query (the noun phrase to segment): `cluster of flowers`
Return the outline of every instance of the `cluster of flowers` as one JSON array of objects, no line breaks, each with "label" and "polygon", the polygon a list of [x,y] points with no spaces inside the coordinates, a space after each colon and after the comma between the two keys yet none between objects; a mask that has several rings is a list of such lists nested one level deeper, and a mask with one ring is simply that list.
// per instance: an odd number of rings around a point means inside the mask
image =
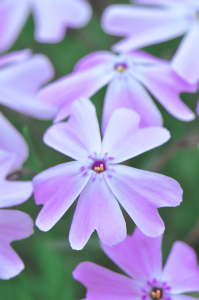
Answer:
[{"label": "cluster of flowers", "polygon": [[[173,179],[163,175],[141,170],[118,164],[165,143],[170,137],[168,130],[162,127],[163,123],[162,116],[150,96],[150,92],[172,116],[183,121],[192,121],[196,116],[180,99],[180,92],[194,92],[198,89],[199,71],[199,38],[199,0],[135,0],[141,6],[121,5],[114,5],[107,8],[102,16],[102,26],[105,31],[112,34],[126,36],[124,40],[113,46],[113,51],[121,53],[117,55],[106,51],[99,51],[88,55],[77,63],[72,73],[42,88],[53,76],[53,69],[48,59],[42,55],[34,55],[28,50],[7,54],[0,58],[0,103],[10,108],[33,117],[43,119],[54,119],[54,123],[44,135],[44,143],[73,159],[73,161],[56,166],[42,172],[34,177],[32,183],[16,181],[14,175],[28,157],[28,148],[23,138],[1,113],[0,118],[0,202],[1,208],[17,205],[27,200],[34,191],[35,204],[43,206],[36,220],[37,227],[44,231],[50,230],[65,213],[79,195],[69,235],[69,240],[72,248],[78,250],[84,247],[95,229],[98,233],[102,247],[106,254],[134,280],[88,262],[82,263],[74,270],[73,276],[87,287],[87,299],[123,300],[138,299],[191,300],[193,297],[178,294],[195,291],[199,291],[199,270],[195,253],[190,247],[181,242],[175,242],[165,266],[162,272],[161,245],[162,235],[165,228],[157,209],[162,207],[179,205],[182,200],[182,190],[179,184]],[[90,19],[91,9],[86,0],[17,0],[11,0],[0,3],[0,51],[7,50],[15,40],[31,8],[36,22],[36,40],[44,42],[59,42],[63,37],[65,27],[81,27]],[[16,210],[1,210],[0,229],[1,248],[0,253],[0,278],[7,279],[16,275],[24,268],[23,263],[10,246],[11,241],[27,237],[33,233],[33,223],[29,216]],[[171,62],[165,61],[137,49],[147,45],[164,41],[183,34],[188,32]],[[102,141],[95,109],[89,98],[108,83],[102,117]],[[137,226],[132,236],[127,236],[126,224],[118,201]],[[68,122],[59,122],[69,117]],[[153,5],[146,8],[142,4]]]}]

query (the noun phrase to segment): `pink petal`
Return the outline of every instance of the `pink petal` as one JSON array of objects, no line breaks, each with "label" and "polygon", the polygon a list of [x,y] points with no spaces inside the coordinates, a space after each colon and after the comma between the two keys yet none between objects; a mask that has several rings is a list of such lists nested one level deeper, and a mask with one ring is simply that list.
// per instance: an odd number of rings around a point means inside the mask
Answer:
[{"label": "pink petal", "polygon": [[172,39],[183,34],[187,29],[189,25],[189,21],[187,17],[186,19],[187,12],[186,10],[168,9],[152,9],[127,5],[110,5],[104,12],[102,18],[102,26],[105,31],[110,34],[121,36],[126,36],[127,38],[113,46],[113,50],[117,52],[122,52],[140,48],[157,43]]},{"label": "pink petal", "polygon": [[28,215],[24,213],[19,211],[5,210],[0,210],[0,279],[9,279],[19,274],[24,268],[24,264],[16,253],[11,247],[9,243],[15,240],[20,240],[29,237],[33,232],[33,223],[31,219]]},{"label": "pink petal", "polygon": [[10,48],[17,38],[28,16],[29,12],[29,6],[28,1],[24,0],[11,0],[7,1],[1,1],[0,6],[0,52],[6,51]]},{"label": "pink petal", "polygon": [[13,64],[5,68],[0,71],[0,100],[1,104],[25,114],[38,118],[43,119],[50,119],[56,114],[57,108],[45,104],[40,101],[37,97],[37,93],[40,87],[52,78],[53,74],[53,70],[50,62],[45,56],[37,54],[33,56],[25,61]]},{"label": "pink petal", "polygon": [[43,0],[34,0],[33,5],[33,13],[36,25],[35,39],[40,42],[47,43],[56,43],[61,41],[64,37],[67,27],[76,28],[84,26],[87,24],[91,17],[92,12],[91,7],[87,1],[79,0]]},{"label": "pink petal", "polygon": [[166,176],[129,167],[121,165],[114,165],[113,171],[109,177],[105,173],[105,178],[112,191],[118,200],[136,224],[145,235],[153,237],[156,237],[162,234],[164,230],[164,224],[158,213],[157,208],[167,206],[178,206],[182,200],[182,190],[177,182],[173,179]]},{"label": "pink petal", "polygon": [[16,181],[7,181],[5,178],[9,173],[14,165],[15,165],[16,159],[16,158],[15,154],[14,154],[0,150],[0,175],[1,173],[0,182],[0,208],[12,206],[20,204],[24,202],[31,196],[32,192],[32,183],[27,181],[22,182]]},{"label": "pink petal", "polygon": [[88,156],[94,153],[100,153],[101,147],[101,139],[99,127],[95,108],[89,99],[84,98],[80,100],[73,103],[71,111],[71,115],[69,121],[54,125],[50,127],[47,131],[44,136],[44,142],[49,146],[77,160],[81,159],[85,160],[88,159]]},{"label": "pink petal", "polygon": [[187,83],[171,70],[170,66],[166,64],[161,65],[148,67],[143,67],[139,66],[138,71],[135,75],[137,79],[141,81],[143,84],[151,93],[163,106],[169,113],[178,119],[185,121],[192,121],[195,117],[194,113],[181,101],[179,94],[183,92],[195,92],[198,86],[194,85],[191,85]]},{"label": "pink petal", "polygon": [[157,279],[160,278],[162,271],[162,254],[161,250],[162,236],[154,238],[148,237],[141,232],[137,227],[132,236],[128,236],[124,241],[115,246],[111,247],[101,244],[103,250],[109,258],[115,262],[126,274],[140,282],[146,282],[155,278]]},{"label": "pink petal", "polygon": [[0,208],[8,207],[18,205],[28,200],[32,194],[33,189],[32,187],[32,183],[29,181],[19,182],[21,181],[7,181],[5,180],[0,182],[0,188],[1,192],[0,197]]},{"label": "pink petal", "polygon": [[42,172],[33,178],[33,182],[35,201],[37,205],[42,204],[44,205],[39,214],[36,220],[36,224],[40,230],[47,231],[51,229],[65,213],[75,200],[81,192],[87,183],[91,175],[88,171],[85,176],[85,172],[81,170],[83,163],[74,161],[59,165]]},{"label": "pink petal", "polygon": [[27,49],[24,50],[8,53],[0,57],[0,67],[3,67],[10,64],[15,63],[19,63],[25,61],[31,57],[31,50]]},{"label": "pink petal", "polygon": [[139,291],[140,293],[140,287],[138,283],[127,277],[123,275],[119,274],[90,262],[81,262],[76,268],[73,272],[73,278],[81,282],[87,288],[86,299],[99,300],[119,300],[123,299],[126,300],[130,300],[134,299],[136,300],[140,299]]},{"label": "pink petal", "polygon": [[108,51],[98,51],[87,55],[78,61],[75,66],[74,69],[75,72],[79,72],[88,70],[91,68],[97,67],[102,64],[108,64],[115,61],[115,55]]},{"label": "pink petal", "polygon": [[172,295],[172,300],[198,300],[199,298],[193,297],[186,295],[180,294],[178,295]]},{"label": "pink petal", "polygon": [[104,133],[106,127],[111,115],[114,111],[116,109],[121,107],[131,109],[138,113],[141,117],[140,124],[141,127],[156,126],[162,126],[162,117],[159,111],[144,88],[136,81],[130,76],[125,77],[121,78],[116,77],[108,86],[108,88],[106,92],[104,105],[103,109],[102,124],[102,132]]},{"label": "pink petal", "polygon": [[[82,97],[90,97],[96,93],[100,89],[108,83],[112,78],[113,74],[113,70],[104,65],[98,67],[81,72],[75,72],[65,76],[49,85],[41,90],[39,94],[39,98],[44,102],[48,104],[59,106],[63,107],[63,106],[71,104],[73,101],[78,99]],[[68,117],[67,114],[64,118]]]},{"label": "pink petal", "polygon": [[163,273],[163,281],[167,282],[167,285],[171,287],[171,293],[174,294],[189,292],[199,291],[199,269],[197,265],[197,257],[195,251],[189,246],[182,242],[176,241],[172,247],[171,251],[164,268]]},{"label": "pink petal", "polygon": [[1,241],[9,243],[16,240],[20,240],[29,237],[34,231],[33,232],[33,227],[34,225],[32,220],[29,216],[29,215],[23,212],[15,210],[0,210],[0,237]]},{"label": "pink petal", "polygon": [[20,168],[28,157],[28,147],[23,137],[22,136],[15,128],[11,123],[9,123],[7,119],[0,113],[0,129],[1,127],[0,136],[0,148],[6,151],[15,153],[16,157],[15,162],[12,167],[15,168]]},{"label": "pink petal", "polygon": [[126,236],[126,225],[121,211],[117,201],[108,186],[106,182],[102,173],[92,176],[90,180],[82,192],[79,198],[70,231],[69,240],[72,248],[77,250],[81,250],[87,242],[92,232],[96,229],[100,239],[104,243],[110,246],[114,245],[124,240]]},{"label": "pink petal", "polygon": [[108,153],[108,157],[113,157],[113,162],[117,163],[121,162],[145,152],[156,147],[161,145],[167,141],[170,137],[170,133],[166,129],[159,127],[149,127],[140,129],[138,128],[139,122],[139,118],[138,114],[131,110],[126,109],[122,108],[115,111],[112,115],[106,129],[102,143],[102,153]]},{"label": "pink petal", "polygon": [[179,47],[172,60],[171,67],[172,65],[173,70],[179,74],[182,78],[191,83],[195,83],[198,82],[199,78],[199,22],[195,21],[193,25],[190,29],[186,36],[184,38]]}]

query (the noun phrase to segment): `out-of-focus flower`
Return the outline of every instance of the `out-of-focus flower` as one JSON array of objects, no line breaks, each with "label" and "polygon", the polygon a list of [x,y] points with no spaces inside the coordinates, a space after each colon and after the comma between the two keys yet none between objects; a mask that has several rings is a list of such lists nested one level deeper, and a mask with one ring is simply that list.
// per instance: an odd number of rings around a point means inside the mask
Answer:
[{"label": "out-of-focus flower", "polygon": [[197,90],[197,86],[188,84],[172,71],[168,62],[157,58],[143,51],[136,51],[117,56],[109,52],[98,51],[91,54],[80,60],[74,68],[74,72],[43,88],[39,94],[39,98],[44,102],[52,105],[57,105],[61,108],[54,121],[59,121],[67,117],[70,113],[71,102],[81,97],[90,97],[98,91],[102,87],[109,83],[105,98],[102,120],[102,131],[104,132],[108,121],[114,110],[118,108],[123,107],[135,110],[141,117],[141,127],[154,126],[161,126],[163,122],[161,114],[145,89],[146,87],[152,95],[159,101],[170,114],[179,119],[185,121],[193,120],[195,116],[187,106],[180,100],[179,93],[187,91],[192,92]]},{"label": "out-of-focus flower", "polygon": [[0,113],[0,149],[9,152],[16,154],[12,157],[15,157],[12,167],[16,169],[21,167],[28,157],[28,147],[24,139],[21,135],[15,128],[15,127],[11,125],[9,121]]},{"label": "out-of-focus flower", "polygon": [[105,31],[111,34],[122,36],[126,36],[126,38],[122,41],[113,46],[114,51],[119,52],[127,51],[158,43],[186,34],[172,60],[171,66],[179,75],[190,83],[196,83],[199,79],[199,0],[135,0],[134,2],[138,4],[154,5],[159,7],[145,7],[125,5],[113,5],[107,8],[104,13],[102,19],[102,26]]},{"label": "out-of-focus flower", "polygon": [[87,288],[86,299],[99,300],[103,299],[110,300],[129,300],[133,299],[138,300],[160,300],[192,300],[197,299],[182,293],[199,291],[199,269],[197,265],[197,255],[191,247],[180,241],[176,241],[173,245],[170,254],[162,271],[162,261],[161,244],[162,236],[153,238],[145,236],[137,227],[132,236],[128,236],[123,242],[113,247],[101,246],[104,251],[129,277],[119,274],[90,262],[83,262],[79,264],[73,273],[74,278],[82,283]]},{"label": "out-of-focus flower", "polygon": [[43,103],[38,99],[37,95],[40,87],[47,82],[52,79],[53,75],[53,69],[51,64],[47,57],[41,54],[31,55],[31,53],[28,49],[7,54],[1,57],[0,58],[0,104],[4,105],[10,108],[19,112],[36,118],[43,119],[52,119],[55,114],[56,114],[57,110],[56,106],[47,105]]},{"label": "out-of-focus flower", "polygon": [[37,205],[44,205],[37,218],[36,224],[42,231],[47,231],[53,227],[80,194],[71,226],[69,237],[72,248],[82,250],[95,228],[102,242],[110,246],[118,243],[126,238],[126,225],[116,198],[141,230],[148,236],[159,236],[164,230],[164,224],[157,211],[158,207],[179,205],[182,199],[182,191],[179,184],[173,179],[162,175],[136,169],[118,164],[164,143],[169,139],[170,135],[168,131],[161,127],[155,127],[139,128],[140,117],[134,111],[122,108],[115,111],[111,116],[102,141],[94,105],[87,99],[82,99],[73,103],[71,115],[68,122],[59,123],[49,128],[44,136],[44,142],[56,150],[77,160],[53,167],[37,175],[33,180],[35,200]]},{"label": "out-of-focus flower", "polygon": [[0,52],[8,50],[17,38],[31,10],[32,11],[36,27],[35,34],[35,39],[40,42],[49,43],[56,43],[62,40],[64,37],[67,27],[72,28],[78,28],[84,26],[90,19],[92,11],[90,6],[87,0],[16,0],[7,0],[5,1],[1,1],[0,6]]},{"label": "out-of-focus flower", "polygon": [[29,237],[33,232],[33,222],[30,217],[26,214],[22,212],[15,210],[0,210],[0,279],[9,279],[19,274],[24,268],[24,264],[20,258],[10,245],[11,242]]},{"label": "out-of-focus flower", "polygon": [[0,116],[0,208],[8,207],[20,204],[24,202],[31,196],[32,192],[32,183],[28,181],[12,181],[7,179],[8,175],[15,170],[21,167],[24,162],[28,156],[28,147],[24,139],[19,133],[6,119],[1,113]]}]

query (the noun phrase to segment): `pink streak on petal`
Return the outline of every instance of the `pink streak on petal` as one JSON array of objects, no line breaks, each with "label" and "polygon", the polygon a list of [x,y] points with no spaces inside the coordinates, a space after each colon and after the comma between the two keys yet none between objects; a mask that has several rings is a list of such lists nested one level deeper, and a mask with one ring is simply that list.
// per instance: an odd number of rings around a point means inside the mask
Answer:
[{"label": "pink streak on petal", "polygon": [[33,5],[33,14],[34,16],[36,29],[35,34],[35,39],[40,42],[45,43],[55,43],[59,42],[64,38],[67,27],[76,28],[84,26],[87,24],[91,17],[92,12],[91,7],[88,1],[80,0],[41,0],[34,0]]},{"label": "pink streak on petal", "polygon": [[11,123],[9,123],[7,119],[0,113],[0,129],[1,127],[0,136],[0,148],[5,151],[12,152],[16,154],[16,157],[15,162],[12,167],[15,168],[20,168],[28,157],[28,147],[23,137],[22,136],[15,128]]},{"label": "pink streak on petal", "polygon": [[19,63],[25,61],[31,57],[31,50],[27,49],[24,50],[8,53],[0,57],[0,67],[3,67],[10,64],[15,63]]},{"label": "pink streak on petal", "polygon": [[102,153],[108,153],[108,155],[114,157],[114,163],[118,163],[121,162],[145,152],[163,144],[170,138],[170,134],[168,130],[160,127],[150,127],[139,129],[139,118],[138,114],[131,110],[122,108],[116,110],[112,115],[106,129],[102,143]]},{"label": "pink streak on petal", "polygon": [[107,33],[120,36],[126,36],[126,39],[118,43],[113,46],[113,50],[117,52],[123,52],[162,42],[176,37],[182,35],[187,29],[189,25],[189,22],[186,17],[187,13],[187,10],[158,9],[138,7],[133,6],[129,5],[110,5],[104,12],[102,18],[102,27]]},{"label": "pink streak on petal", "polygon": [[199,22],[195,21],[195,22],[187,34],[184,38],[179,47],[172,60],[171,65],[174,71],[178,73],[182,78],[190,83],[195,83],[199,81]]},{"label": "pink streak on petal", "polygon": [[137,227],[132,235],[133,236],[128,236],[124,241],[117,245],[112,247],[107,247],[106,245],[100,244],[103,250],[109,258],[115,262],[123,271],[131,277],[140,282],[145,282],[148,280],[152,280],[152,278],[160,278],[162,270],[162,254],[161,250],[162,236],[154,238],[148,237],[141,232]]},{"label": "pink streak on petal", "polygon": [[49,106],[41,102],[37,97],[37,93],[40,87],[52,78],[53,74],[52,66],[49,60],[45,56],[37,54],[33,56],[29,59],[20,63],[10,65],[0,71],[0,103],[10,108],[31,116],[42,119],[51,119],[55,114],[58,108],[51,106]]},{"label": "pink streak on petal", "polygon": [[101,299],[106,300],[115,300],[113,299],[120,300],[122,299],[127,300],[131,300],[133,299],[138,300],[140,295],[139,294],[139,285],[131,279],[123,275],[119,274],[90,262],[81,262],[76,268],[73,272],[73,278],[81,282],[87,289],[86,299],[101,300]]},{"label": "pink streak on petal", "polygon": [[71,116],[67,122],[54,125],[50,127],[47,131],[44,136],[44,142],[49,146],[75,159],[81,159],[85,160],[89,154],[93,154],[93,152],[100,153],[101,147],[101,139],[99,127],[95,108],[89,99],[83,99],[74,102],[72,106],[71,112]]},{"label": "pink streak on petal", "polygon": [[163,271],[163,278],[162,280],[167,282],[167,285],[171,287],[171,293],[174,294],[189,292],[199,291],[199,269],[197,265],[197,256],[194,250],[189,246],[182,242],[178,241],[173,244],[173,245]]},{"label": "pink streak on petal", "polygon": [[192,121],[195,117],[194,113],[184,104],[180,98],[180,93],[185,92],[195,92],[198,86],[194,85],[191,85],[187,83],[182,79],[174,72],[172,70],[169,65],[163,64],[162,65],[147,67],[138,66],[138,71],[135,75],[137,79],[141,81],[143,84],[151,93],[163,106],[169,113],[178,119],[185,121]]},{"label": "pink streak on petal", "polygon": [[114,245],[124,240],[126,236],[126,225],[121,211],[117,201],[107,184],[103,177],[103,174],[97,174],[95,182],[91,178],[87,185],[82,192],[79,198],[76,209],[73,219],[70,231],[69,238],[70,243],[72,248],[77,250],[81,250],[87,242],[92,232],[96,229],[100,239],[102,242],[110,246]]},{"label": "pink streak on petal", "polygon": [[0,210],[0,279],[9,279],[19,274],[24,268],[24,264],[16,253],[11,247],[9,243],[15,240],[20,240],[29,237],[33,232],[33,222],[30,217],[26,214],[22,212],[14,210]]},{"label": "pink streak on petal", "polygon": [[157,208],[167,206],[178,206],[182,200],[182,190],[177,182],[173,179],[166,176],[136,169],[121,165],[114,165],[115,172],[112,176],[111,180],[105,173],[105,178],[109,186],[116,197],[135,223],[146,236],[156,237],[162,234],[164,230],[164,224],[158,213]]},{"label": "pink streak on petal", "polygon": [[97,67],[102,64],[111,63],[109,62],[114,62],[116,56],[111,53],[112,52],[104,51],[96,51],[98,52],[94,52],[84,57],[77,62],[74,68],[75,73],[76,72],[80,72],[83,71],[88,70],[91,68]]},{"label": "pink streak on petal", "polygon": [[89,97],[93,96],[96,92],[108,83],[112,78],[113,74],[113,70],[109,68],[105,65],[101,65],[101,66],[91,69],[86,70],[82,72],[76,72],[69,74],[54,82],[50,84],[41,90],[39,94],[39,98],[45,103],[62,107],[69,104],[78,99],[82,97]]},{"label": "pink streak on petal", "polygon": [[59,165],[42,172],[33,178],[33,182],[34,192],[35,201],[37,205],[42,204],[44,205],[36,219],[36,224],[41,231],[47,231],[51,229],[65,213],[75,200],[81,192],[87,183],[90,177],[90,173],[88,176],[84,176],[80,170],[82,163],[78,162],[71,162]]},{"label": "pink streak on petal", "polygon": [[140,127],[155,126],[162,126],[163,120],[162,122],[162,117],[159,111],[144,88],[136,81],[131,76],[127,76],[124,78],[120,78],[116,77],[109,85],[105,96],[105,100],[103,109],[102,124],[102,132],[104,133],[106,127],[111,115],[114,111],[116,109],[121,107],[131,109],[138,113],[141,118],[140,123]]},{"label": "pink streak on petal", "polygon": [[0,52],[2,52],[8,50],[14,43],[18,36],[23,26],[24,25],[29,13],[29,5],[27,0],[7,0],[5,1],[1,1],[0,6]]}]

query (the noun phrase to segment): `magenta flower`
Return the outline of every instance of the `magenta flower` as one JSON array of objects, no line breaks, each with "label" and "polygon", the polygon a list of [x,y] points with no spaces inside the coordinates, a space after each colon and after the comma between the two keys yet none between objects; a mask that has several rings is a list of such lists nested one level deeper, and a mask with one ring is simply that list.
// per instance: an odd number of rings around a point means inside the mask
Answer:
[{"label": "magenta flower", "polygon": [[193,120],[195,116],[187,106],[179,99],[179,94],[184,91],[188,91],[192,92],[196,90],[196,86],[188,84],[173,72],[170,67],[168,62],[156,58],[142,51],[136,51],[126,54],[118,56],[108,52],[103,52],[99,51],[91,54],[79,61],[75,67],[74,72],[45,87],[41,91],[39,95],[40,99],[46,103],[56,105],[61,108],[55,120],[59,121],[67,117],[70,113],[70,107],[72,102],[81,97],[90,97],[109,82],[105,98],[102,120],[102,131],[104,132],[109,119],[114,110],[122,107],[135,110],[141,117],[141,127],[154,126],[162,126],[163,121],[160,113],[150,96],[146,91],[145,88],[159,101],[170,114],[179,119],[185,121]]},{"label": "magenta flower", "polygon": [[41,86],[49,81],[53,76],[53,69],[51,64],[49,60],[43,55],[39,54],[35,55],[31,55],[31,53],[28,49],[7,54],[1,57],[0,58],[0,104],[4,105],[10,108],[19,112],[36,118],[43,119],[52,119],[56,113],[58,109],[54,106],[46,105],[39,100],[37,96],[38,91]]},{"label": "magenta flower", "polygon": [[172,60],[171,67],[184,79],[191,83],[196,83],[199,79],[199,0],[135,0],[134,2],[138,4],[154,5],[159,7],[145,7],[125,5],[113,5],[107,8],[104,13],[102,19],[102,26],[105,31],[111,34],[122,36],[125,36],[125,39],[113,46],[114,51],[119,52],[127,51],[162,42],[175,38],[182,35],[186,34],[184,38]]},{"label": "magenta flower", "polygon": [[0,279],[9,279],[19,274],[24,268],[24,264],[20,258],[10,245],[11,242],[29,237],[33,232],[33,222],[30,217],[26,214],[22,212],[15,210],[0,210]]},{"label": "magenta flower", "polygon": [[1,1],[0,6],[0,52],[7,50],[10,48],[17,38],[30,12],[32,12],[36,27],[35,34],[35,39],[40,42],[45,43],[56,43],[61,41],[64,37],[67,27],[72,28],[78,28],[84,26],[90,19],[92,13],[91,8],[87,0],[16,0],[11,0],[7,1]]},{"label": "magenta flower", "polygon": [[140,230],[136,228],[132,236],[128,236],[123,242],[113,247],[101,246],[104,251],[129,277],[119,274],[90,262],[82,262],[76,268],[73,273],[74,278],[82,283],[87,289],[86,299],[99,300],[103,299],[106,300],[152,300],[192,300],[197,299],[182,293],[199,291],[199,269],[197,265],[197,255],[191,247],[180,241],[176,241],[173,245],[170,254],[162,271],[162,262],[161,243],[162,237],[151,238],[144,235]]},{"label": "magenta flower", "polygon": [[164,224],[157,211],[158,207],[179,205],[182,199],[182,191],[179,185],[175,180],[162,175],[144,171],[118,164],[164,143],[169,139],[170,135],[166,129],[158,127],[139,128],[140,117],[130,109],[118,109],[111,116],[102,141],[100,135],[99,127],[94,106],[88,99],[82,99],[73,103],[71,116],[68,122],[64,122],[54,125],[48,129],[44,137],[44,142],[53,148],[77,160],[53,167],[37,175],[33,180],[35,200],[37,205],[44,205],[36,220],[36,224],[42,231],[47,231],[53,227],[58,220],[62,217],[78,196],[80,194],[70,230],[69,240],[73,249],[82,249],[95,228],[102,242],[110,246],[118,243],[126,238],[126,225],[116,198],[141,230],[148,236],[159,236],[164,230]]}]

